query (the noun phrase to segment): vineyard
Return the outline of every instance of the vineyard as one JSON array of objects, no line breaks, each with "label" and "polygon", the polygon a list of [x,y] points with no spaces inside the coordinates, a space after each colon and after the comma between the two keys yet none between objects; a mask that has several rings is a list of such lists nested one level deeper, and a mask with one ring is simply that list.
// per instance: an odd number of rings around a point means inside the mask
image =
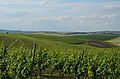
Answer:
[{"label": "vineyard", "polygon": [[[3,79],[119,79],[120,77],[120,47],[102,48],[100,48],[89,46],[85,44],[81,45],[73,45],[69,43],[71,42],[80,41],[85,39],[88,40],[86,37],[83,39],[78,38],[78,36],[74,37],[75,36],[63,37],[52,36],[36,35],[2,35],[1,33],[0,38],[0,43],[1,41],[0,50],[0,78]],[[110,39],[117,37],[115,36],[109,38]],[[107,41],[108,40],[108,36],[105,38],[105,36],[104,35],[105,40],[107,37]],[[69,40],[69,41],[66,40],[70,39]]]}]

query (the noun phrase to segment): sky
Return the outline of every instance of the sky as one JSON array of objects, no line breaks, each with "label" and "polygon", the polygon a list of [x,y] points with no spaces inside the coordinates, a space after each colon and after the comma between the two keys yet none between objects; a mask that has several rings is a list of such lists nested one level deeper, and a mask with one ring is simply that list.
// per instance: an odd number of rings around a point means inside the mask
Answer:
[{"label": "sky", "polygon": [[16,30],[31,31],[68,31],[73,32],[94,31],[120,31],[120,0],[0,0],[0,29]]}]

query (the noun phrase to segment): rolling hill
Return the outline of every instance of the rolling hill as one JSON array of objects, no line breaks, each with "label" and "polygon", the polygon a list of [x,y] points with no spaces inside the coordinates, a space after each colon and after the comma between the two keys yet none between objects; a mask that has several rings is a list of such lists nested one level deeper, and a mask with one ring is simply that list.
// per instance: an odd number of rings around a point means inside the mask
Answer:
[{"label": "rolling hill", "polygon": [[[50,35],[32,34],[0,34],[0,58],[4,61],[0,61],[0,63],[4,63],[0,65],[0,71],[2,72],[2,76],[0,73],[0,78],[3,79],[12,79],[17,78],[24,79],[28,79],[30,75],[32,69],[30,68],[34,65],[34,71],[31,75],[36,79],[40,78],[42,75],[51,78],[51,72],[53,76],[60,76],[61,79],[61,75],[63,72],[63,70],[65,70],[64,75],[65,73],[64,77],[68,77],[66,79],[75,79],[77,74],[79,74],[78,69],[81,73],[82,71],[81,76],[87,78],[85,74],[89,75],[88,71],[93,74],[98,74],[94,76],[97,77],[95,78],[101,79],[99,74],[104,73],[102,76],[105,76],[105,78],[109,78],[111,75],[111,79],[115,78],[117,79],[119,75],[120,71],[120,54],[119,47],[114,46],[107,42],[107,41],[111,40],[114,41],[119,40],[119,35],[87,35],[67,36],[56,36]],[[7,76],[3,73],[7,73]],[[72,78],[69,78],[70,74]],[[6,46],[3,47],[4,43]],[[37,43],[37,47],[36,49],[36,45]],[[73,44],[76,43],[78,44]],[[83,72],[86,71],[88,72]]]},{"label": "rolling hill", "polygon": [[120,37],[116,37],[116,38],[106,41],[109,42],[118,46],[120,46]]},{"label": "rolling hill", "polygon": [[72,49],[76,48],[74,49],[78,48],[78,49],[82,46],[88,44],[86,45],[97,47],[112,47],[112,45],[108,43],[104,43],[107,42],[111,42],[107,40],[115,39],[113,40],[118,39],[116,38],[120,35],[82,35],[66,36],[55,36],[51,35],[35,34],[0,34],[0,43],[4,43],[3,42],[7,44],[8,45],[14,44],[14,46],[19,46],[17,47],[23,46],[27,48],[31,48],[34,44],[35,43],[41,48],[51,48],[49,49],[54,48],[74,48]]}]

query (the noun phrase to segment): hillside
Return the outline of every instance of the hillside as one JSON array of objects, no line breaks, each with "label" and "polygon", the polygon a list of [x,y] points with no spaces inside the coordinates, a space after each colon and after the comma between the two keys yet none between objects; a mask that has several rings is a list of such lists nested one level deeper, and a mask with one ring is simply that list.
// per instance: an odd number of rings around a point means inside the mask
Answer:
[{"label": "hillside", "polygon": [[120,46],[120,37],[119,37],[106,41],[109,42],[118,46]]},{"label": "hillside", "polygon": [[84,35],[68,36],[56,36],[50,35],[34,34],[0,34],[0,43],[4,42],[8,45],[14,44],[14,45],[19,47],[22,46],[26,47],[27,49],[28,47],[31,48],[35,42],[40,48],[55,48],[53,47],[58,48],[79,48],[84,45],[86,45],[86,43],[91,46],[97,47],[102,46],[102,47],[106,46],[108,47],[112,47],[112,45],[111,44],[103,43],[101,43],[105,41],[109,42],[106,40],[110,40],[115,38],[119,36],[117,35]]},{"label": "hillside", "polygon": [[[0,60],[1,65],[0,63],[0,71],[3,73],[0,73],[0,79],[12,79],[16,78],[21,79],[29,79],[30,77],[31,76],[35,79],[50,79],[52,74],[52,76],[56,79],[61,79],[59,78],[64,77],[64,79],[75,79],[78,74],[81,74],[80,77],[84,77],[86,79],[90,77],[92,79],[96,78],[100,79],[104,76],[106,77],[104,78],[109,78],[111,75],[111,79],[115,78],[116,79],[117,79],[120,74],[120,54],[119,47],[114,46],[107,42],[105,41],[116,39],[117,35],[113,36],[114,35],[105,35],[101,36],[91,35],[68,36],[54,36],[50,35],[30,34],[0,34]],[[30,67],[34,66],[34,70]],[[3,49],[3,44],[7,45],[6,46],[5,45]],[[33,70],[32,74],[30,75],[30,74],[32,70]],[[101,78],[100,74],[103,73]],[[77,44],[74,43],[77,42]],[[45,78],[40,78],[43,77]]]},{"label": "hillside", "polygon": [[[45,36],[44,37],[46,38],[39,37],[39,39],[35,38],[33,34],[31,37],[28,35],[23,34],[25,35],[22,34],[0,34],[0,43],[4,43],[3,42],[9,46],[9,45],[13,45],[18,47],[23,46],[26,48],[31,48],[34,44],[35,43],[41,48],[45,48],[49,49],[54,48],[77,48],[77,46],[73,45],[66,44],[66,43],[61,41],[57,41],[46,39],[49,37]],[[52,36],[49,38],[51,38],[56,39],[52,37]]]}]

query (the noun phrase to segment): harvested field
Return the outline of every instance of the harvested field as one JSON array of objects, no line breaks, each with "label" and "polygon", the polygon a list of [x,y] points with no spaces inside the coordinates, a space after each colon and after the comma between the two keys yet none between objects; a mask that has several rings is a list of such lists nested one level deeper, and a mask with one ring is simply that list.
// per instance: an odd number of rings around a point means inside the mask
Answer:
[{"label": "harvested field", "polygon": [[120,37],[119,37],[106,41],[109,42],[117,46],[120,46]]},{"label": "harvested field", "polygon": [[75,42],[70,44],[74,44],[78,45],[83,44],[87,44],[87,45],[96,47],[103,48],[108,48],[116,46],[106,42],[93,41],[84,41],[82,42]]}]

